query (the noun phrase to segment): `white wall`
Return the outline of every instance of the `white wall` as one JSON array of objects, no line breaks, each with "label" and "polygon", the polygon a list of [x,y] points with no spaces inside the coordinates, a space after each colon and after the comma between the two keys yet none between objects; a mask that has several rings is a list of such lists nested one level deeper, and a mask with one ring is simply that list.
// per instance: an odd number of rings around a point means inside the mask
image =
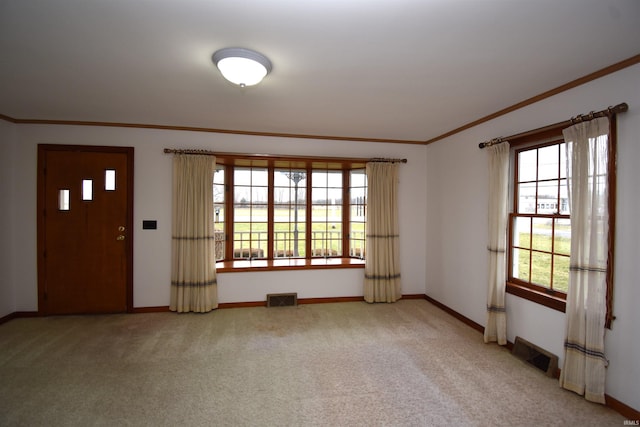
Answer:
[{"label": "white wall", "polygon": [[[478,143],[495,137],[511,135],[568,119],[573,116],[624,102],[629,103],[629,111],[618,116],[618,171],[615,261],[614,313],[617,317],[612,330],[606,333],[606,354],[611,363],[607,371],[607,394],[636,409],[640,409],[640,321],[640,289],[635,268],[640,260],[640,224],[637,217],[640,212],[640,195],[638,191],[640,175],[640,64],[531,105],[427,146],[427,261],[426,294],[480,324],[485,325],[485,313],[487,269],[487,154],[478,148]],[[507,295],[507,330],[510,342],[520,336],[558,355],[562,360],[565,322],[564,314],[511,295]]]},{"label": "white wall", "polygon": [[13,284],[15,280],[14,276],[12,243],[15,237],[15,230],[12,226],[14,214],[14,210],[10,207],[13,205],[13,171],[12,166],[13,151],[15,144],[15,125],[0,120],[0,224],[3,230],[0,242],[0,318],[5,316],[15,311],[14,289]]},{"label": "white wall", "polygon": [[[12,282],[12,288],[0,287],[0,292],[14,293],[14,303],[11,311],[37,311],[36,240],[36,205],[37,143],[127,146],[135,146],[134,201],[134,307],[165,306],[169,305],[171,204],[171,156],[163,153],[163,148],[186,148],[207,149],[228,152],[347,157],[404,157],[410,160],[400,167],[400,221],[403,286],[403,294],[424,294],[426,245],[424,240],[426,207],[423,188],[426,179],[425,160],[426,147],[418,145],[314,140],[217,134],[211,133],[102,127],[39,125],[13,125],[16,131],[14,149],[3,166],[11,166],[17,192],[11,207],[14,217],[10,222],[21,234],[10,249],[15,255],[16,276],[21,279]],[[355,296],[362,296],[363,269],[320,270],[228,273],[219,274],[219,302],[264,301],[266,293],[279,292],[298,292],[300,298]],[[148,219],[158,220],[158,230],[142,230],[142,221]]]}]

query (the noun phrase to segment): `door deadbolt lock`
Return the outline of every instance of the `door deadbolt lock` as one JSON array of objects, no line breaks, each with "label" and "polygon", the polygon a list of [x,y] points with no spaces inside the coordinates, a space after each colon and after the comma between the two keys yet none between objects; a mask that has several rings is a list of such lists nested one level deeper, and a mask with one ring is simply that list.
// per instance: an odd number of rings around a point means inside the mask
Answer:
[{"label": "door deadbolt lock", "polygon": [[119,226],[118,229],[118,231],[122,232],[125,231],[125,226]]}]

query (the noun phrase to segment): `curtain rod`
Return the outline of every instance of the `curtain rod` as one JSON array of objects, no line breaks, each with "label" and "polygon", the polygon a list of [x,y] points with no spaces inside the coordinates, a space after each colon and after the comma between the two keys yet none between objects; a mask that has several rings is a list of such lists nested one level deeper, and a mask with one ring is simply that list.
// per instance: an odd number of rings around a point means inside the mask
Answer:
[{"label": "curtain rod", "polygon": [[367,161],[369,162],[388,163],[407,163],[407,159],[391,158],[372,158]]},{"label": "curtain rod", "polygon": [[481,149],[506,141],[523,137],[537,133],[567,127],[582,122],[592,120],[599,117],[609,117],[622,112],[626,112],[628,109],[628,103],[622,103],[612,107],[608,107],[607,109],[596,112],[592,111],[587,114],[581,114],[568,120],[540,128],[505,137],[494,138],[484,142],[479,143],[479,148]]},{"label": "curtain rod", "polygon": [[[202,155],[239,156],[244,156],[261,158],[280,157],[290,157],[288,156],[279,156],[264,154],[250,154],[250,155],[238,153],[216,153],[212,151],[201,149],[173,149],[165,148],[163,153],[170,154],[185,154]],[[383,158],[378,158],[364,159],[360,158],[354,159],[350,158],[340,159],[341,160],[348,160],[356,162],[376,162],[399,163],[407,163],[407,159]],[[320,158],[319,156],[318,160],[330,160],[332,159]],[[313,159],[313,157],[308,157],[300,156],[306,159]]]},{"label": "curtain rod", "polygon": [[173,149],[165,148],[163,153],[172,154],[186,154],[207,155],[216,155],[216,153],[212,152],[213,151],[194,149]]}]

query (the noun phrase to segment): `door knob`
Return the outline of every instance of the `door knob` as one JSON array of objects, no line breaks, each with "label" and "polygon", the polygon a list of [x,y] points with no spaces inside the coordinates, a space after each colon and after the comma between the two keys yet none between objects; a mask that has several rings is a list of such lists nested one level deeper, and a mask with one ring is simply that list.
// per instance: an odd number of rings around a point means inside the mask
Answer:
[{"label": "door knob", "polygon": [[118,235],[116,239],[116,240],[120,241],[125,240],[125,236],[123,235]]}]

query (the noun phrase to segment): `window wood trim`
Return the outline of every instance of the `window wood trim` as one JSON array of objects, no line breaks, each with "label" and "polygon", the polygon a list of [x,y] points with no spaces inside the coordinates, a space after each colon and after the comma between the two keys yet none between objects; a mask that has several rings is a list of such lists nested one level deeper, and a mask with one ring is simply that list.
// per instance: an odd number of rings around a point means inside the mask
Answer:
[{"label": "window wood trim", "polygon": [[249,260],[220,261],[216,263],[216,273],[245,272],[291,270],[335,269],[346,268],[359,268],[364,269],[365,265],[365,261],[358,258],[339,257],[341,258],[288,258]]},{"label": "window wood trim", "polygon": [[562,298],[539,290],[536,290],[528,286],[524,286],[513,281],[506,281],[506,293],[514,295],[539,304],[558,311],[566,312],[566,298]]}]

